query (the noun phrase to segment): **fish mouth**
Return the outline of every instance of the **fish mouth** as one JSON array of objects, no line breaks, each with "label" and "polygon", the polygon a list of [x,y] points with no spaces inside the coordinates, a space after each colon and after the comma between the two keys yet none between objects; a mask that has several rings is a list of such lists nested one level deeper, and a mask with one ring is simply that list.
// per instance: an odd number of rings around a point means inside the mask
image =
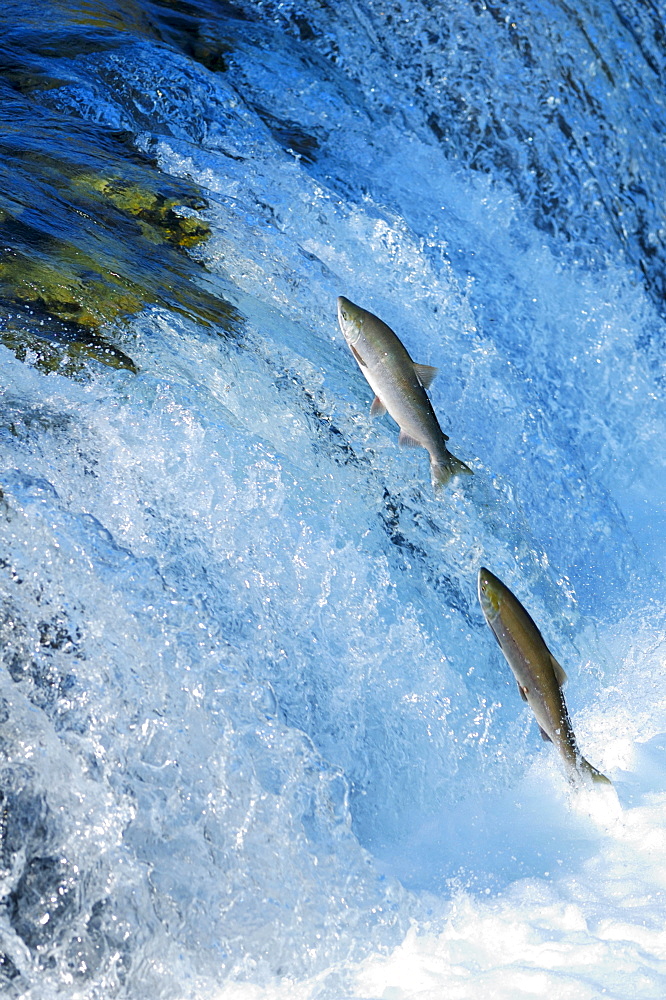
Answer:
[{"label": "fish mouth", "polygon": [[494,619],[499,612],[499,594],[494,582],[494,575],[484,567],[481,567],[478,576],[478,594],[480,603],[485,616],[489,619]]},{"label": "fish mouth", "polygon": [[351,309],[352,303],[343,296],[338,296],[337,301],[337,309],[340,322],[349,323],[352,321]]},{"label": "fish mouth", "polygon": [[343,296],[338,296],[337,303],[338,317],[340,328],[346,340],[350,345],[356,343],[360,337],[360,329],[358,323],[358,308],[349,300]]}]

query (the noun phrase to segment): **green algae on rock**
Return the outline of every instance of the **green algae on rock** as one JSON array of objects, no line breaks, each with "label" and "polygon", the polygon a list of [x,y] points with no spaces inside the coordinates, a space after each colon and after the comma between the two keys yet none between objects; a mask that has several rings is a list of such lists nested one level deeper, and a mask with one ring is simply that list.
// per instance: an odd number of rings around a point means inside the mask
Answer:
[{"label": "green algae on rock", "polygon": [[122,212],[136,219],[143,236],[151,242],[158,243],[165,241],[177,247],[192,247],[208,239],[210,235],[210,228],[204,220],[191,215],[179,214],[178,209],[200,210],[206,207],[206,200],[190,195],[186,199],[167,196],[152,189],[118,178],[89,175],[82,175],[74,181],[79,189],[98,193],[101,199],[109,202]]},{"label": "green algae on rock", "polygon": [[45,373],[56,372],[72,377],[85,373],[89,361],[99,362],[108,367],[127,370],[135,374],[140,370],[130,356],[100,334],[95,334],[85,327],[74,323],[60,321],[37,310],[17,309],[10,311],[0,305],[0,343],[11,350],[19,360],[31,363],[36,368]]},{"label": "green algae on rock", "polygon": [[[126,133],[115,132],[42,107],[15,93],[7,98],[13,113],[0,127],[0,236],[4,252],[0,260],[0,300],[6,314],[19,316],[28,323],[23,332],[16,321],[0,323],[0,341],[19,357],[34,361],[36,351],[41,367],[69,372],[75,358],[80,371],[90,358],[109,366],[137,370],[135,362],[109,340],[126,328],[128,320],[146,307],[165,308],[193,319],[211,331],[238,337],[243,318],[230,304],[203,287],[207,274],[205,266],[191,257],[187,251],[208,239],[211,230],[200,214],[207,204],[200,190],[191,183],[163,175],[149,158],[137,151]],[[51,332],[43,337],[44,321]]]}]

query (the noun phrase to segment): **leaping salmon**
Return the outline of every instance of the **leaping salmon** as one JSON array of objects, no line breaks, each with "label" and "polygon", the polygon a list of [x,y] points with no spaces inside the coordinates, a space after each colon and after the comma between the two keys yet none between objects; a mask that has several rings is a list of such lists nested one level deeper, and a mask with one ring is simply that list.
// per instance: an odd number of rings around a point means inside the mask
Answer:
[{"label": "leaping salmon", "polygon": [[533,619],[511,591],[493,574],[486,568],[481,568],[478,577],[479,600],[485,617],[503,652],[516,679],[521,696],[529,705],[535,716],[543,738],[556,746],[565,763],[569,779],[574,782],[589,778],[595,782],[612,783],[583,757],[579,751],[562,691],[562,686],[566,680],[566,673],[551,653]]},{"label": "leaping salmon", "polygon": [[340,296],[337,301],[340,328],[362,372],[375,394],[370,415],[383,415],[387,411],[400,427],[399,446],[422,446],[429,452],[432,481],[435,487],[446,484],[454,475],[471,475],[473,470],[450,453],[446,445],[448,437],[441,429],[426,391],[437,374],[438,368],[414,363],[405,347],[390,327],[372,313]]}]

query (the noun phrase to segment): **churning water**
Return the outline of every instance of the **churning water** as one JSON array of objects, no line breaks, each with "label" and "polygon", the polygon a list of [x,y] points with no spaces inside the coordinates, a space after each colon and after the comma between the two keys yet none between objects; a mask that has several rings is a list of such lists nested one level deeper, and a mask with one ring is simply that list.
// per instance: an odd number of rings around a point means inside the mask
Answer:
[{"label": "churning water", "polygon": [[[22,288],[4,307],[0,373],[0,993],[25,1000],[343,1000],[469,1000],[473,997],[642,1000],[666,995],[666,431],[665,384],[666,10],[660,1],[369,0],[24,2],[2,5],[3,283]],[[568,702],[582,752],[614,780],[619,801],[571,794],[553,748],[545,746],[477,606],[476,573],[482,563],[501,576],[529,608],[569,675]],[[441,368],[430,395],[453,452],[476,472],[435,496],[424,450],[399,451],[393,421],[369,418],[371,392],[338,330],[335,302],[340,293],[378,314],[396,330],[416,360]],[[167,248],[91,200],[97,177],[138,190],[148,177],[207,238]],[[31,267],[54,257],[93,301],[133,299],[96,341],[83,339],[52,313]]]}]

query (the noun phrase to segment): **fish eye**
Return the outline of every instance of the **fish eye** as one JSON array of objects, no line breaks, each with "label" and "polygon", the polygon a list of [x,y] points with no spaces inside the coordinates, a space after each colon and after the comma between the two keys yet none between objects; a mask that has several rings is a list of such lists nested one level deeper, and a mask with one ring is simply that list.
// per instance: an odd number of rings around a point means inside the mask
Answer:
[{"label": "fish eye", "polygon": [[341,314],[343,319],[346,320],[348,319],[348,315],[346,311],[347,310],[341,309]]}]

